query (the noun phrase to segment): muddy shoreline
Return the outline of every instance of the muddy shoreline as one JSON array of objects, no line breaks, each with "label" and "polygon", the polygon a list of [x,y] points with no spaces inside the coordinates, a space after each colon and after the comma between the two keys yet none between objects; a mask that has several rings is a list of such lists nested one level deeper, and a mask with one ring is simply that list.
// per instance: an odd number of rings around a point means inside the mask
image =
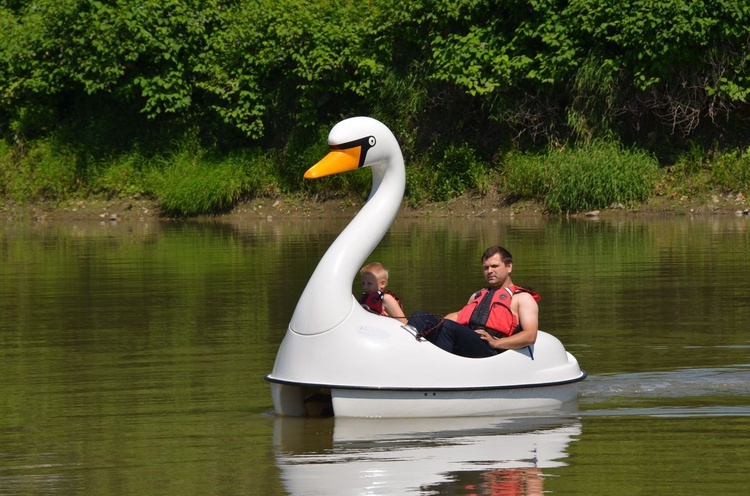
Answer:
[{"label": "muddy shoreline", "polygon": [[[156,202],[145,199],[120,199],[110,200],[82,199],[59,204],[16,205],[11,202],[6,203],[0,211],[0,222],[35,222],[98,221],[121,222],[153,220],[174,220],[185,219],[166,216],[160,211]],[[229,212],[209,216],[189,217],[198,220],[240,221],[256,219],[273,220],[312,218],[351,218],[361,208],[362,200],[348,198],[325,201],[312,201],[291,197],[255,198],[240,202]],[[568,217],[601,217],[711,215],[750,216],[750,202],[742,195],[713,195],[708,198],[702,199],[656,197],[642,204],[629,207],[615,205],[601,210],[564,215]],[[521,202],[510,205],[504,204],[499,197],[466,195],[446,202],[425,204],[415,208],[403,203],[398,217],[408,218],[485,217],[554,217],[562,214],[547,214],[539,203],[531,202]]]}]

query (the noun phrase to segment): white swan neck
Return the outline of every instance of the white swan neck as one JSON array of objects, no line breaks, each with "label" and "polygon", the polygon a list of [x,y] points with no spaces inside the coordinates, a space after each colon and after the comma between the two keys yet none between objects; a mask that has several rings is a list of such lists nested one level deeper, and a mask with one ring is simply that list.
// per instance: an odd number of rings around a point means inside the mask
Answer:
[{"label": "white swan neck", "polygon": [[328,331],[338,325],[348,316],[356,302],[353,297],[351,289],[354,278],[365,261],[385,235],[393,222],[399,210],[405,186],[405,178],[403,160],[399,151],[392,158],[391,163],[373,166],[373,186],[370,197],[363,207],[327,250],[315,270],[301,296],[290,323],[290,329],[300,334],[310,335]]}]

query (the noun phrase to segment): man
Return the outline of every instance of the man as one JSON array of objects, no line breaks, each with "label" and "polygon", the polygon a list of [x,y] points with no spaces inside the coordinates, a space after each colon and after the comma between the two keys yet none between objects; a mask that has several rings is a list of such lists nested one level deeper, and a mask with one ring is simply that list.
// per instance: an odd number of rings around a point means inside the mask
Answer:
[{"label": "man", "polygon": [[447,314],[442,322],[428,314],[416,314],[408,321],[423,337],[444,350],[466,357],[477,358],[493,356],[505,350],[523,348],[535,342],[538,330],[538,302],[540,298],[537,294],[527,289],[514,285],[510,277],[513,267],[512,255],[504,247],[492,246],[486,250],[482,257],[483,271],[488,287],[474,293],[467,304],[460,311]]}]

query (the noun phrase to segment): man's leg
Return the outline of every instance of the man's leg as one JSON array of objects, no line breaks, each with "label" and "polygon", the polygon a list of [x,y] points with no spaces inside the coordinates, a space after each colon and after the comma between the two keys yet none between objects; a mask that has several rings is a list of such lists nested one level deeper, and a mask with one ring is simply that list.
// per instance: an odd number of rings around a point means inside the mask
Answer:
[{"label": "man's leg", "polygon": [[493,356],[497,353],[471,329],[448,319],[440,319],[434,315],[424,312],[417,312],[408,319],[408,324],[413,326],[419,333],[424,333],[423,337],[440,348],[451,353],[470,358],[483,358]]},{"label": "man's leg", "polygon": [[453,352],[453,341],[449,338],[443,337],[443,320],[435,315],[420,311],[413,314],[408,320],[408,324],[414,327],[422,336],[425,339],[448,352]]},{"label": "man's leg", "polygon": [[443,331],[440,335],[439,339],[443,342],[437,345],[446,350],[445,346],[451,346],[452,352],[458,355],[470,358],[482,358],[496,356],[496,351],[491,348],[474,330],[450,320],[445,320],[442,325]]}]

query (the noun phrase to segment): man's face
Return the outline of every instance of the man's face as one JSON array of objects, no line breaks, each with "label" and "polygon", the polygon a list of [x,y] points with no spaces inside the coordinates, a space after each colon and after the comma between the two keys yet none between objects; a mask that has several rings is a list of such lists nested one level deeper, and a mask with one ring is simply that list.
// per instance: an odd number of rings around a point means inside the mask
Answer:
[{"label": "man's face", "polygon": [[486,259],[483,263],[483,270],[485,279],[491,287],[501,286],[505,281],[512,270],[512,263],[507,266],[502,263],[500,254],[496,254]]}]

